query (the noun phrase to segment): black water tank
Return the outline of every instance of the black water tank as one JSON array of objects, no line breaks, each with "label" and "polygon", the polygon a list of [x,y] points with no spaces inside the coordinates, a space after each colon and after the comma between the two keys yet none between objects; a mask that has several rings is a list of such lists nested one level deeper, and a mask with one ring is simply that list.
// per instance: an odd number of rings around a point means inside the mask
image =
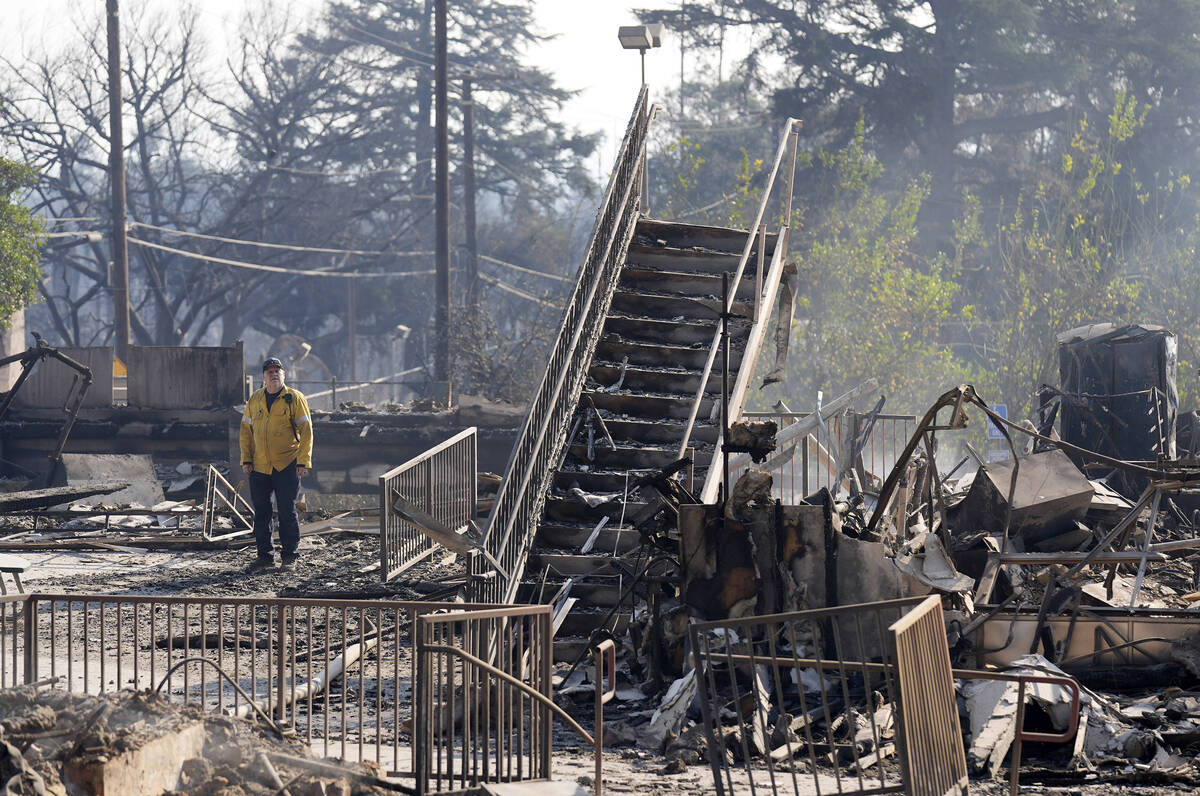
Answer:
[{"label": "black water tank", "polygon": [[[1060,429],[1064,441],[1121,460],[1154,461],[1160,456],[1176,459],[1176,429],[1178,405],[1176,386],[1177,358],[1177,337],[1160,326],[1132,325],[1117,328],[1108,323],[1080,327],[1058,335],[1061,394]],[[1145,483],[1119,472],[1112,485],[1126,494],[1139,493]],[[1091,470],[1092,478],[1103,473]]]}]

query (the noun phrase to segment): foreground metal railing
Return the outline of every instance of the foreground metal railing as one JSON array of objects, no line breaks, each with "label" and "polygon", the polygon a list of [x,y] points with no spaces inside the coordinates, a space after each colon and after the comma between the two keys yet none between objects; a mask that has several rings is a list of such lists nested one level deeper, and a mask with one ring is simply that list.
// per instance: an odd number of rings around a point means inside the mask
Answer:
[{"label": "foreground metal railing", "polygon": [[470,427],[391,470],[379,476],[381,580],[387,581],[429,556],[437,547],[432,540],[396,512],[395,507],[398,496],[451,529],[458,530],[474,519],[477,494],[477,428]]},{"label": "foreground metal railing", "polygon": [[159,688],[170,701],[243,717],[261,711],[308,743],[314,752],[350,760],[372,760],[387,770],[411,776],[411,747],[401,739],[412,732],[414,665],[411,634],[419,617],[440,612],[495,608],[458,603],[243,598],[157,597],[102,595],[31,594],[0,599],[0,686],[42,682],[67,691],[96,694],[120,690]]},{"label": "foreground metal railing", "polygon": [[416,627],[417,674],[415,684],[414,767],[419,793],[459,791],[485,783],[550,778],[553,697],[551,606],[522,606],[419,617]]},{"label": "foreground metal railing", "polygon": [[[742,411],[771,317],[768,310],[774,303],[785,265],[790,234],[793,188],[800,121],[789,117],[779,144],[757,212],[737,267],[728,283],[729,289],[723,308],[726,318],[732,314],[737,293],[752,253],[757,251],[754,302],[752,324],[744,353],[726,403],[722,410],[725,422],[734,422]],[[722,344],[722,325],[719,324],[710,346],[706,363],[678,451],[681,458],[691,445],[691,436],[705,392]],[[784,187],[779,197],[781,223],[769,267],[764,263],[768,243],[767,228],[764,219],[781,171],[784,177]],[[715,458],[708,470],[700,495],[701,503],[714,503],[723,477],[723,469]],[[723,428],[714,451],[719,457],[723,443]]]},{"label": "foreground metal railing", "polygon": [[[1079,722],[1079,685],[1068,677],[951,668],[940,596],[934,595],[839,607],[692,624],[690,629],[710,759],[717,793],[904,793],[913,796],[942,796],[967,793],[967,772],[955,692],[956,678],[1008,682],[1016,705],[1010,777],[1010,794],[1018,793],[1022,741],[1064,743],[1075,737]],[[1024,729],[1026,685],[1042,682],[1063,687],[1071,696],[1068,727],[1061,733],[1032,732]],[[895,755],[898,766],[885,762]]]},{"label": "foreground metal railing", "polygon": [[644,86],[635,105],[573,292],[568,303],[540,385],[532,397],[526,419],[509,460],[496,501],[488,521],[484,544],[503,569],[499,572],[479,556],[472,563],[471,599],[506,604],[514,600],[534,538],[554,467],[562,454],[569,425],[581,392],[590,359],[604,321],[639,213],[649,125],[653,114]]},{"label": "foreground metal railing", "polygon": [[898,729],[895,705],[899,698],[894,651],[887,628],[922,601],[920,597],[874,603],[692,624],[690,628],[711,765],[717,794],[750,793],[822,793],[903,792],[905,783],[883,760],[895,753]]}]

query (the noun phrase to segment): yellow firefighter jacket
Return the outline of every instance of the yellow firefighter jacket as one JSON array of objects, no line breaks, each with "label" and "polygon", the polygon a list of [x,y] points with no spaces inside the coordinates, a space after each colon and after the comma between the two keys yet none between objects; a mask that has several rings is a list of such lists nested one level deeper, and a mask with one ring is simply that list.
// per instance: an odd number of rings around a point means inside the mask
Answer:
[{"label": "yellow firefighter jacket", "polygon": [[294,460],[299,467],[312,467],[313,429],[308,405],[303,393],[285,386],[268,413],[265,389],[260,389],[252,394],[245,407],[240,434],[241,462],[252,466],[254,471],[269,475],[274,470],[283,470]]}]

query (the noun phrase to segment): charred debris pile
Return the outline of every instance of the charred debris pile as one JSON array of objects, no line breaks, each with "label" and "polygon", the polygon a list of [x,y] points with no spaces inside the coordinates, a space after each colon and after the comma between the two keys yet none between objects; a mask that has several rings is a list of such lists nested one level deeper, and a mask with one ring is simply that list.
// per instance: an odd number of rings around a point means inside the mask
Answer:
[{"label": "charred debris pile", "polygon": [[[819,771],[822,765],[884,768],[896,744],[888,684],[855,675],[828,690],[817,666],[775,691],[769,672],[782,658],[824,648],[824,655],[887,664],[886,653],[860,642],[787,638],[800,625],[734,631],[735,623],[814,609],[849,608],[920,595],[940,595],[949,662],[956,669],[1012,675],[1008,681],[955,680],[966,760],[974,772],[996,775],[1014,742],[1018,675],[1062,677],[1079,685],[1076,732],[1070,690],[1059,685],[1029,686],[1023,729],[1068,734],[1064,742],[1024,746],[1049,780],[1102,776],[1111,780],[1200,782],[1194,763],[1200,739],[1200,622],[1200,461],[1192,458],[1194,414],[1177,416],[1174,337],[1157,327],[1105,327],[1077,329],[1060,337],[1062,386],[1043,390],[1038,418],[1015,423],[1000,415],[968,384],[948,391],[919,419],[916,431],[883,474],[864,466],[860,439],[839,471],[836,492],[824,489],[795,505],[783,505],[771,481],[777,430],[773,422],[735,424],[728,436],[734,489],[716,505],[700,505],[673,475],[687,468],[683,461],[638,480],[645,506],[632,524],[640,530],[642,565],[624,585],[634,609],[627,640],[627,678],[640,686],[618,689],[617,700],[629,709],[608,724],[606,739],[665,751],[677,770],[695,763],[752,763]],[[936,455],[981,422],[992,427],[1007,455],[982,457],[972,450],[951,468]],[[695,622],[729,622],[716,637],[716,657],[699,655],[688,627]],[[587,699],[586,678],[573,668],[561,683],[565,698]],[[704,734],[700,691],[714,709]],[[757,667],[741,663],[752,649],[764,655]]]}]

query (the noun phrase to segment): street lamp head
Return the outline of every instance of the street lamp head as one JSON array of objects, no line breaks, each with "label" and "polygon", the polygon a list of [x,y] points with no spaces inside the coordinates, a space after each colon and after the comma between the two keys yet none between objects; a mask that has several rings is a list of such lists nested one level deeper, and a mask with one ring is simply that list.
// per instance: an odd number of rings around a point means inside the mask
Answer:
[{"label": "street lamp head", "polygon": [[645,50],[661,46],[664,27],[660,22],[650,25],[625,26],[619,27],[618,36],[621,46],[625,49]]}]

